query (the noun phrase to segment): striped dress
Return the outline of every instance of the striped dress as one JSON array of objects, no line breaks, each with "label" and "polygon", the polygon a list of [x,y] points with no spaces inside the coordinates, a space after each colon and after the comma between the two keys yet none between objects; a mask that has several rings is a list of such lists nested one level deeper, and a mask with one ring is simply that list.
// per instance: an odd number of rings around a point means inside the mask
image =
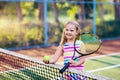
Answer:
[{"label": "striped dress", "polygon": [[[64,64],[68,63],[71,58],[72,60],[72,57],[74,53],[74,45],[71,45],[67,43],[65,43],[64,46]],[[76,49],[79,50],[80,50],[81,43],[82,45],[83,43],[83,42],[79,40],[77,40],[75,44]],[[69,66],[69,68],[74,68],[80,70],[84,70],[84,65],[82,64],[78,66]],[[75,57],[79,56],[79,55],[76,51],[75,53]],[[76,62],[80,59],[76,59],[75,62]]]}]

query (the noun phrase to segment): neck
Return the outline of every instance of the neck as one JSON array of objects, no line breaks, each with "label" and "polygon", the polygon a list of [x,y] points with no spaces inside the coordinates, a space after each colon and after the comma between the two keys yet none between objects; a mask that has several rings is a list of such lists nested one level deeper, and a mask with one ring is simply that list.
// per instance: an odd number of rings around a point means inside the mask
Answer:
[{"label": "neck", "polygon": [[68,40],[67,39],[67,43],[72,44],[74,44],[75,39],[70,40],[72,39]]}]

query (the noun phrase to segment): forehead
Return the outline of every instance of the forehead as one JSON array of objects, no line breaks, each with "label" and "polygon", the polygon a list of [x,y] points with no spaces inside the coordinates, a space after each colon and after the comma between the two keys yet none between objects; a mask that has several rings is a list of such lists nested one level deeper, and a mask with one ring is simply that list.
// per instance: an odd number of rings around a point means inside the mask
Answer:
[{"label": "forehead", "polygon": [[66,27],[68,29],[76,29],[75,25],[71,24],[67,24]]}]

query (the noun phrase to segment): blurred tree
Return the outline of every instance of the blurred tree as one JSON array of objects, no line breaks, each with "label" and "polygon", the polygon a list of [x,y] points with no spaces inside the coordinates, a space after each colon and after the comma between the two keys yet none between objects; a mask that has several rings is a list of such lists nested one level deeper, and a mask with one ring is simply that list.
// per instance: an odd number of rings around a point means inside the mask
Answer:
[{"label": "blurred tree", "polygon": [[58,27],[61,32],[60,22],[58,18],[58,11],[57,6],[55,2],[53,2],[52,5],[53,10],[54,14],[54,17]]},{"label": "blurred tree", "polygon": [[[84,4],[82,4],[80,5],[81,9],[81,20],[84,20],[85,22],[85,11]],[[81,1],[84,2],[84,0]]]},{"label": "blurred tree", "polygon": [[[75,17],[80,24],[81,24],[81,28],[83,28],[86,23],[85,22],[86,18],[85,17],[85,3],[84,5],[85,0],[82,0],[80,1],[84,3],[78,3],[76,4],[80,7],[80,11],[79,9],[75,15]],[[76,2],[80,0],[75,0]]]},{"label": "blurred tree", "polygon": [[44,2],[42,3],[38,3],[38,8],[39,12],[38,17],[41,22],[42,26],[43,25],[44,17]]},{"label": "blurred tree", "polygon": [[[90,19],[95,15],[91,16],[92,13],[93,15],[93,4],[86,4],[88,3],[84,4],[85,8],[84,6],[85,10],[85,15],[86,19]],[[93,2],[93,0],[83,0],[86,2]]]},{"label": "blurred tree", "polygon": [[[115,3],[117,3],[117,4],[114,5],[114,8],[115,8],[115,19],[120,19],[120,3],[119,3],[120,1],[119,0],[114,0]],[[119,3],[119,4],[118,3]]]},{"label": "blurred tree", "polygon": [[[59,16],[58,12],[58,8],[56,4],[57,3],[52,3],[54,14],[55,21],[56,21],[59,32],[57,33],[61,32],[59,33],[62,33],[62,27],[60,26],[60,22],[58,18]],[[58,34],[58,42],[60,42],[61,38],[61,34]]]},{"label": "blurred tree", "polygon": [[104,18],[104,11],[103,4],[98,5],[100,6],[100,16],[103,22]]},{"label": "blurred tree", "polygon": [[21,21],[23,20],[23,19],[21,7],[20,2],[16,2],[17,6],[17,14],[20,22]]},{"label": "blurred tree", "polygon": [[[75,14],[75,18],[78,20],[83,20],[84,23],[85,19],[85,10],[84,5],[86,4],[83,4],[77,3],[78,6],[80,6],[81,10],[79,11]],[[82,0],[80,1],[84,3],[84,0]],[[80,0],[75,0],[76,2]]]},{"label": "blurred tree", "polygon": [[0,10],[4,8],[4,5],[7,3],[4,2],[0,2]]}]

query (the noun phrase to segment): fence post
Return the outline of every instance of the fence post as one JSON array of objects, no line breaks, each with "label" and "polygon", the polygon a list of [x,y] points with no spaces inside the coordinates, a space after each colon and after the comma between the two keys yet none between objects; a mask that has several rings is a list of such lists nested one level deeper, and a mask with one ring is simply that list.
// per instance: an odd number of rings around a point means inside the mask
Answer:
[{"label": "fence post", "polygon": [[96,34],[96,0],[93,0],[93,26],[92,31],[93,29],[93,34]]},{"label": "fence post", "polygon": [[48,44],[48,30],[47,17],[47,0],[44,0],[44,45],[47,46]]}]

